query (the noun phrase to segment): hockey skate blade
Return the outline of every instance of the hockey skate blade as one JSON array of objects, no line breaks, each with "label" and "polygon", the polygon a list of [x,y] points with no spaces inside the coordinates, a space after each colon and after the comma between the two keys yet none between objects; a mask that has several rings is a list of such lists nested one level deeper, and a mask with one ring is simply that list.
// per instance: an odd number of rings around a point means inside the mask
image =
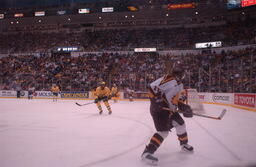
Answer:
[{"label": "hockey skate blade", "polygon": [[157,166],[158,165],[158,161],[151,160],[146,158],[142,157],[142,159],[141,159],[143,163],[144,163],[151,166]]},{"label": "hockey skate blade", "polygon": [[190,151],[183,148],[181,148],[180,152],[186,154],[193,154],[194,152],[194,150]]},{"label": "hockey skate blade", "polygon": [[148,165],[153,166],[157,166],[158,162],[158,159],[147,153],[143,154],[141,157],[142,159],[141,160]]}]

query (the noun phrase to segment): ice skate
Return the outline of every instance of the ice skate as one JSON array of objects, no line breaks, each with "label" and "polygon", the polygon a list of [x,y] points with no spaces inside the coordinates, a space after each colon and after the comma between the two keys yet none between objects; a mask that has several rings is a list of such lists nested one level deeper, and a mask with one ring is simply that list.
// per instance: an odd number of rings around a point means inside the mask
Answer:
[{"label": "ice skate", "polygon": [[187,152],[193,152],[193,150],[194,150],[192,146],[188,144],[182,144],[181,146],[181,150]]},{"label": "ice skate", "polygon": [[141,157],[143,162],[144,162],[149,165],[156,166],[158,163],[158,158],[155,157],[151,154],[147,152],[143,153]]}]

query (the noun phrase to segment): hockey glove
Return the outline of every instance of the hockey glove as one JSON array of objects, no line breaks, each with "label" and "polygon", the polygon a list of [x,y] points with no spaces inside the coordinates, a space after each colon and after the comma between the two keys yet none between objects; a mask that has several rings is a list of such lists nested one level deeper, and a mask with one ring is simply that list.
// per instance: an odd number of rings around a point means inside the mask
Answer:
[{"label": "hockey glove", "polygon": [[98,103],[100,101],[99,98],[96,98],[94,101],[94,103]]},{"label": "hockey glove", "polygon": [[193,117],[193,112],[190,106],[186,104],[179,102],[178,105],[178,109],[182,112],[184,117],[188,117],[189,118]]},{"label": "hockey glove", "polygon": [[104,101],[108,101],[109,100],[109,96],[103,96],[102,99]]},{"label": "hockey glove", "polygon": [[98,103],[98,102],[103,100],[108,96],[105,96],[101,97],[97,97],[94,101],[94,103]]}]

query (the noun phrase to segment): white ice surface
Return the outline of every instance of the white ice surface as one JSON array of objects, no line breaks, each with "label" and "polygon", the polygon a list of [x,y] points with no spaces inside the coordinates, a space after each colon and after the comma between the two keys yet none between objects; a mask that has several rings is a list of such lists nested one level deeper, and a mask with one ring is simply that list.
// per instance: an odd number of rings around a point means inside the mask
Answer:
[{"label": "white ice surface", "polygon": [[[61,100],[54,102],[47,100],[7,99],[0,99],[0,167],[112,167],[145,167],[146,165],[140,161],[140,156],[145,147],[155,130],[149,111],[149,102],[135,102],[121,101],[115,104],[111,103],[113,111],[113,115],[108,115],[105,106],[103,115],[98,114],[97,108],[94,104],[80,107],[75,105],[75,101]],[[189,143],[194,146],[195,152],[192,154],[181,152],[175,131],[173,130],[155,154],[159,159],[159,167],[214,167],[223,166],[227,167],[234,166],[256,165],[256,113],[224,106],[205,105],[207,111],[217,116],[224,107],[228,110],[222,121],[197,117],[185,119],[189,136]],[[86,103],[87,101],[76,101],[82,103]]]}]

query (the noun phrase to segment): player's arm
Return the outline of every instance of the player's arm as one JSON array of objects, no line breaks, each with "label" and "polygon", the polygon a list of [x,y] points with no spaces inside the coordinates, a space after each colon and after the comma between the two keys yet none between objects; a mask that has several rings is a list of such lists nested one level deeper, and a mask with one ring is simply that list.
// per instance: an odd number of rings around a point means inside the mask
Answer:
[{"label": "player's arm", "polygon": [[112,94],[109,88],[107,86],[105,89],[104,96],[104,100],[108,100],[112,98]]},{"label": "player's arm", "polygon": [[94,94],[95,96],[95,98],[94,102],[97,103],[100,101],[99,92],[99,90],[100,92],[99,87],[97,87]]},{"label": "player's arm", "polygon": [[186,92],[187,91],[183,90],[178,94],[177,93],[178,98],[177,98],[178,100],[177,101],[178,109],[183,113],[184,117],[193,117],[193,112],[190,106],[186,104],[185,103],[187,99]]},{"label": "player's arm", "polygon": [[178,102],[178,109],[182,112],[184,117],[193,117],[193,112],[190,106],[186,104],[185,104],[182,102]]}]

